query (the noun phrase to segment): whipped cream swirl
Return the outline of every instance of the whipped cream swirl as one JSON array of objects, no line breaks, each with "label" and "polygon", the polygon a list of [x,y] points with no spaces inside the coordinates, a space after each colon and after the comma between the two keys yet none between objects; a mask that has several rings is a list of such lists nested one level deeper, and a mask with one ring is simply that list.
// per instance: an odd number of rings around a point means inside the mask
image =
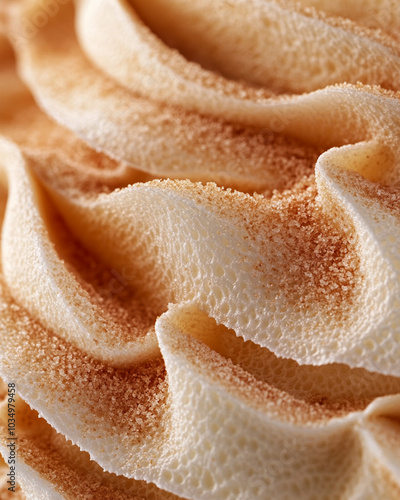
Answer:
[{"label": "whipped cream swirl", "polygon": [[[241,0],[219,1],[147,0],[21,0],[3,3],[0,12],[0,212],[2,221],[0,295],[0,377],[16,384],[19,395],[19,480],[26,498],[193,499],[333,498],[337,499],[398,498],[400,493],[400,175],[400,105],[399,12],[396,2],[346,2]],[[6,457],[6,399],[0,415],[0,451]]]}]

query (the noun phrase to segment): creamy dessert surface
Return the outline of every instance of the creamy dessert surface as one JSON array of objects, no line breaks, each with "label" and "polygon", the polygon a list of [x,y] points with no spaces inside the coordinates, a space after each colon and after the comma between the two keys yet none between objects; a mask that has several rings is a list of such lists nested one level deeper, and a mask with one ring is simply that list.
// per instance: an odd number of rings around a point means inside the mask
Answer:
[{"label": "creamy dessert surface", "polygon": [[396,499],[400,497],[400,167],[399,163],[400,121],[399,11],[394,0],[359,2],[236,0],[223,1],[143,0],[20,0],[0,5],[0,205],[1,227],[0,301],[0,454],[0,496],[7,498],[8,383],[15,384],[18,444],[17,498],[40,499],[84,498],[127,499]]}]

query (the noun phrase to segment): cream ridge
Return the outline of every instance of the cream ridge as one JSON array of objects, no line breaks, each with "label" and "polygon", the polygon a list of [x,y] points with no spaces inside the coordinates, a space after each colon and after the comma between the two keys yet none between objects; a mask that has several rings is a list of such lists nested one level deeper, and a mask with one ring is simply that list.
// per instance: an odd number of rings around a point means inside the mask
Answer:
[{"label": "cream ridge", "polygon": [[0,497],[8,498],[9,384],[16,385],[17,453],[17,491],[10,499],[198,500],[335,499],[340,500],[397,499],[400,495],[400,76],[399,10],[396,1],[254,0],[74,0],[3,0],[0,9],[0,341]]}]

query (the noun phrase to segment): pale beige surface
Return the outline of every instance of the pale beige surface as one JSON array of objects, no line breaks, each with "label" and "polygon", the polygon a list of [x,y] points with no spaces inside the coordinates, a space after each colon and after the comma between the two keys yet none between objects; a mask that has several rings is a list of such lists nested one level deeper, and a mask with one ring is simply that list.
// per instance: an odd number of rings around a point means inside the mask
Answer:
[{"label": "pale beige surface", "polygon": [[[91,460],[88,454],[81,451],[53,429],[33,410],[25,403],[17,397],[18,425],[18,438],[19,442],[18,455],[19,459],[17,476],[20,480],[25,496],[19,491],[19,496],[13,495],[5,496],[5,491],[0,490],[2,499],[25,498],[35,500],[74,498],[101,498],[107,500],[180,500],[176,496],[161,490],[154,485],[141,481],[130,480],[125,478],[104,472],[98,464]],[[2,417],[0,428],[2,443],[7,431],[4,426]],[[0,411],[3,417],[6,405],[4,400],[0,407]],[[5,463],[0,472],[8,472]],[[3,454],[8,454],[1,444]]]},{"label": "pale beige surface", "polygon": [[[202,0],[195,2],[180,0],[77,0],[78,10],[77,31],[83,48],[93,61],[124,86],[140,92],[152,92],[152,97],[212,113],[222,109],[227,117],[234,113],[235,101],[241,100],[240,119],[246,119],[246,115],[256,112],[245,102],[255,96],[261,101],[257,109],[262,110],[262,102],[269,94],[261,88],[257,92],[248,85],[241,86],[233,80],[240,80],[266,87],[278,93],[311,91],[335,83],[346,82],[350,83],[381,84],[390,88],[399,88],[399,48],[385,32],[375,33],[347,20],[331,19],[320,15],[317,11],[303,10],[293,2],[258,0]],[[185,57],[225,76],[230,80],[215,80],[214,74],[206,71],[195,64],[188,65],[187,61],[161,42],[165,41],[171,46],[181,51]],[[152,85],[142,84],[150,78],[154,79]],[[200,92],[201,99],[193,99]],[[148,28],[160,37],[160,41]],[[134,64],[136,71],[130,71]],[[229,101],[230,107],[223,105]]]},{"label": "pale beige surface", "polygon": [[[67,1],[29,0],[12,3],[9,22],[3,22],[16,52],[0,37],[0,160],[2,231],[0,294],[0,376],[16,381],[20,399],[20,482],[28,498],[186,499],[397,499],[400,494],[399,432],[400,412],[400,270],[399,119],[400,113],[397,17],[373,31],[364,18],[371,8],[379,18],[391,2],[346,6],[340,2],[324,16],[324,2],[217,1],[188,2],[92,0]],[[2,402],[0,450],[3,454],[6,421]],[[185,26],[191,26],[197,37],[190,37]]]}]

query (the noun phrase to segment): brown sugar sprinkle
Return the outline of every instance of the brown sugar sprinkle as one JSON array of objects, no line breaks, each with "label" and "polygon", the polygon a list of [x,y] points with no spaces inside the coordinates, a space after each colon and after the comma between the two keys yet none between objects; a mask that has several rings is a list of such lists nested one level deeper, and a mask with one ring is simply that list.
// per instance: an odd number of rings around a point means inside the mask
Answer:
[{"label": "brown sugar sprinkle", "polygon": [[98,311],[97,321],[102,322],[107,330],[113,330],[113,339],[126,342],[141,338],[153,329],[157,316],[162,312],[157,309],[155,305],[148,301],[144,302],[140,296],[140,290],[136,290],[134,276],[128,276],[107,267],[82,247],[69,231],[60,216],[53,214],[51,225],[53,239],[56,249],[66,268],[75,278],[86,293],[90,302]]},{"label": "brown sugar sprinkle", "polygon": [[23,147],[30,167],[38,176],[43,183],[59,191],[67,192],[70,197],[78,196],[88,198],[92,198],[100,194],[106,194],[135,182],[146,182],[153,179],[152,175],[141,172],[123,163],[115,162],[103,154],[94,153],[90,158],[85,150],[75,153],[75,158],[64,154],[63,149],[44,151]]},{"label": "brown sugar sprinkle", "polygon": [[[215,140],[216,150],[211,153],[221,157],[229,151],[235,161],[239,162],[240,167],[234,171],[225,174],[226,181],[215,182],[221,187],[230,187],[249,193],[257,192],[270,197],[275,189],[280,191],[290,189],[304,177],[314,173],[315,165],[323,150],[303,144],[299,141],[265,130],[246,128],[241,128],[226,123],[222,123]],[[235,187],[235,177],[239,179]]]},{"label": "brown sugar sprinkle", "polygon": [[101,479],[96,475],[73,470],[50,446],[31,439],[21,438],[19,444],[19,452],[21,459],[31,466],[38,473],[44,478],[55,486],[57,491],[64,495],[64,497],[71,500],[75,498],[84,499],[88,499],[100,498],[106,500],[146,500],[141,496],[133,496],[101,484]]},{"label": "brown sugar sprinkle", "polygon": [[314,176],[302,180],[291,190],[280,194],[275,192],[268,205],[260,197],[255,197],[255,218],[244,221],[251,238],[255,240],[269,257],[272,266],[267,268],[261,260],[255,269],[266,274],[266,288],[273,287],[278,297],[282,295],[296,308],[310,307],[310,304],[324,305],[333,313],[341,315],[346,307],[350,307],[355,299],[354,291],[362,278],[359,271],[360,262],[356,247],[356,233],[346,234],[331,220],[318,199],[318,192]]},{"label": "brown sugar sprinkle", "polygon": [[365,407],[365,400],[353,400],[332,402],[328,405],[323,401],[308,401],[294,397],[288,392],[281,390],[273,385],[262,381],[258,379],[228,358],[221,356],[200,341],[188,335],[180,335],[169,340],[172,349],[183,354],[203,376],[211,377],[215,382],[242,399],[253,408],[266,412],[273,418],[300,425],[309,425],[322,423],[333,418],[344,416],[350,412],[360,410]]},{"label": "brown sugar sprinkle", "polygon": [[189,81],[199,84],[202,88],[210,89],[222,95],[251,101],[257,103],[262,103],[267,101],[272,98],[277,99],[280,97],[277,91],[260,86],[257,86],[244,81],[226,79],[214,71],[208,71],[204,69],[199,65],[186,59],[182,59],[183,56],[174,48],[169,51],[161,54],[161,59],[164,63],[168,67]]},{"label": "brown sugar sprinkle", "polygon": [[[61,493],[67,498],[75,498],[92,499],[103,498],[111,500],[178,500],[178,497],[144,481],[138,481],[106,472],[95,462],[91,460],[89,454],[81,450],[54,429],[22,400],[18,397],[17,416],[19,424],[19,443],[18,454],[20,458],[54,486]],[[26,426],[21,426],[21,422],[25,422]],[[0,437],[3,438],[2,434],[0,426]]]},{"label": "brown sugar sprinkle", "polygon": [[[357,237],[346,219],[346,231],[339,228],[340,219],[332,220],[318,197],[318,191],[314,175],[303,179],[290,190],[282,193],[275,192],[271,199],[255,194],[251,196],[235,191],[218,189],[214,184],[196,185],[183,182],[175,185],[184,196],[188,195],[240,228],[247,231],[249,246],[254,244],[262,257],[254,267],[254,271],[262,282],[269,297],[273,296],[278,300],[284,297],[294,309],[309,308],[315,306],[326,308],[326,313],[337,318],[345,314],[347,309],[353,305],[356,298],[355,292],[363,278],[360,268],[360,260],[357,248]],[[164,181],[163,185],[166,189],[170,184]],[[264,278],[259,277],[259,273],[263,273]],[[153,185],[162,186],[155,181]]]},{"label": "brown sugar sprinkle", "polygon": [[[69,196],[79,196],[92,197],[102,193],[109,193],[115,189],[124,187],[130,184],[152,180],[156,174],[161,179],[166,176],[204,182],[213,180],[222,187],[229,187],[242,191],[251,193],[255,191],[270,196],[274,190],[282,190],[289,189],[304,177],[313,173],[316,162],[323,150],[303,144],[299,141],[262,129],[247,127],[239,127],[223,121],[181,111],[177,109],[160,108],[163,118],[157,113],[158,126],[170,126],[170,133],[174,134],[174,140],[177,151],[182,151],[186,157],[178,170],[174,173],[168,166],[165,172],[162,164],[157,166],[158,174],[153,167],[152,174],[141,172],[123,164],[119,167],[95,169],[91,167],[97,160],[104,163],[102,154],[88,161],[85,156],[80,157],[76,152],[76,159],[55,152],[35,154],[34,150],[28,150],[32,168],[44,182],[58,190],[66,191]],[[143,168],[147,168],[148,158],[143,158]]]},{"label": "brown sugar sprinkle", "polygon": [[72,464],[62,458],[50,443],[45,439],[40,440],[31,438],[20,437],[19,441],[18,454],[21,460],[36,471],[41,477],[49,482],[64,498],[69,499],[79,498],[86,499],[103,498],[107,500],[145,500],[145,497],[126,494],[107,485],[103,485],[100,474],[105,475],[106,473],[102,473],[100,467],[97,474],[82,470],[75,470]]},{"label": "brown sugar sprinkle", "polygon": [[400,55],[399,37],[397,33],[393,31],[389,32],[384,31],[385,26],[382,23],[379,30],[362,24],[356,21],[338,16],[327,15],[325,12],[314,7],[305,7],[295,0],[277,0],[282,7],[288,9],[293,9],[306,16],[317,20],[321,20],[335,28],[344,29],[342,30],[348,31],[359,37],[369,38],[374,41],[384,46],[390,50],[396,55]]},{"label": "brown sugar sprinkle", "polygon": [[[392,187],[368,181],[359,174],[350,171],[346,173],[346,185],[352,192],[352,194],[356,199],[362,197],[362,203],[366,206],[370,206],[372,210],[371,211],[373,217],[379,217],[379,213],[374,207],[377,201],[381,208],[382,212],[390,213],[393,216],[399,218],[400,216],[400,188]],[[336,175],[336,176],[340,175],[340,170]]]},{"label": "brown sugar sprinkle", "polygon": [[16,380],[22,379],[29,380],[35,385],[35,390],[51,401],[51,407],[65,409],[71,406],[80,412],[79,418],[73,419],[81,434],[102,437],[118,435],[120,440],[130,445],[150,438],[166,424],[164,416],[167,412],[167,387],[165,367],[162,358],[158,358],[151,362],[140,364],[128,369],[118,370],[93,359],[76,348],[44,329],[14,302],[2,280],[0,302],[0,333],[2,340],[2,349],[0,353],[1,365],[6,372],[14,374]]},{"label": "brown sugar sprinkle", "polygon": [[[77,498],[85,500],[101,499],[108,500],[143,500],[160,499],[171,500],[180,498],[167,492],[161,491],[157,494],[146,495],[148,487],[145,483],[137,485],[132,481],[120,476],[116,476],[105,472],[100,468],[90,467],[94,470],[76,470],[73,464],[62,458],[50,445],[46,445],[37,440],[22,439],[19,448],[21,457],[43,477],[56,486],[58,490],[68,499],[73,499]],[[76,453],[85,453],[76,448]],[[138,494],[142,489],[143,495]]]},{"label": "brown sugar sprinkle", "polygon": [[337,408],[350,405],[363,409],[377,397],[400,393],[400,378],[370,372],[361,368],[351,368],[345,364],[335,363],[320,366],[306,365],[299,365],[295,360],[277,357],[273,352],[250,341],[245,341],[230,330],[226,329],[222,336],[222,345],[219,352],[259,380],[272,386],[294,397],[310,404],[321,405],[327,408]]},{"label": "brown sugar sprinkle", "polygon": [[[264,204],[260,206],[259,219],[254,225],[248,227],[250,233],[256,231],[255,237],[260,239],[262,245],[268,245],[268,251],[276,255],[277,267],[272,269],[276,285],[286,298],[301,308],[309,306],[313,302],[326,305],[333,311],[343,310],[345,303],[348,307],[353,302],[355,289],[361,278],[359,271],[360,262],[356,247],[356,235],[346,235],[331,220],[318,199],[318,192],[314,175],[299,183],[289,192],[275,193],[268,208]],[[267,238],[263,244],[262,239],[263,232],[260,223],[264,226]],[[261,262],[257,268],[265,271]]]}]

